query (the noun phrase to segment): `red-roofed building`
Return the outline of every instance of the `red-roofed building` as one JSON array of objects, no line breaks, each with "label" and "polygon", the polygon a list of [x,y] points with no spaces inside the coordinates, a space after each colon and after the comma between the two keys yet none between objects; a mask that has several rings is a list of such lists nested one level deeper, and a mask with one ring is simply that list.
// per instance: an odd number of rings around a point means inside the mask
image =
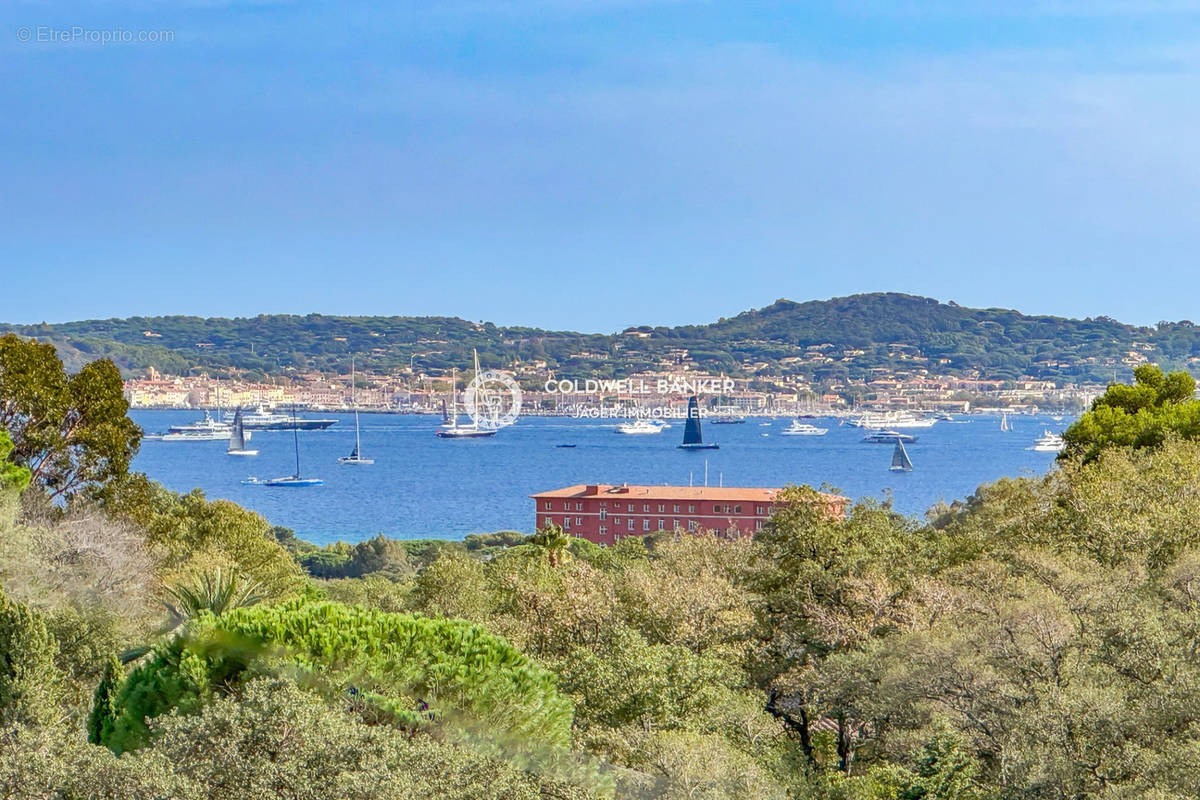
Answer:
[{"label": "red-roofed building", "polygon": [[[535,527],[540,528],[553,524],[561,526],[568,533],[602,545],[609,545],[627,536],[641,536],[662,531],[692,531],[709,530],[738,537],[751,536],[763,527],[775,506],[779,489],[767,488],[701,487],[581,484],[531,495],[535,503]],[[825,493],[831,515],[843,515],[848,498]]]}]

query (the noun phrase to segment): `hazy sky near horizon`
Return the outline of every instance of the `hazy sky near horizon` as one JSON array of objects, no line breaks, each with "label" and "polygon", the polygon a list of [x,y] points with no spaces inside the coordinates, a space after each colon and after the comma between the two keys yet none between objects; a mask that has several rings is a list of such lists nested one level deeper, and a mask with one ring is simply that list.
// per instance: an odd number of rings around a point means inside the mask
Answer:
[{"label": "hazy sky near horizon", "polygon": [[[263,313],[436,314],[553,328],[608,332],[628,325],[706,322],[785,297],[799,301],[867,291],[901,291],[969,304],[1072,316],[1108,315],[1133,323],[1200,317],[1200,0],[848,0],[796,3],[669,0],[430,0],[387,4],[202,0],[42,4],[18,0],[0,5],[0,321],[21,322],[176,313],[229,316]],[[171,31],[172,43],[44,41],[75,26],[87,31]]]}]

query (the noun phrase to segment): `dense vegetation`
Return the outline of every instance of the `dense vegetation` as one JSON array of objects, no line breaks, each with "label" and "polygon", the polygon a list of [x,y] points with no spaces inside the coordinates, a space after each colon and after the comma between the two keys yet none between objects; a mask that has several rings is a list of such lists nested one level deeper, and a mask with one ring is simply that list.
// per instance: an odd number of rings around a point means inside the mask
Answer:
[{"label": "dense vegetation", "polygon": [[1067,446],[1062,458],[1080,457],[1088,461],[1094,460],[1107,448],[1114,446],[1140,448],[1160,446],[1171,434],[1190,439],[1200,438],[1200,401],[1195,399],[1196,382],[1190,374],[1181,371],[1166,374],[1156,365],[1142,365],[1134,370],[1135,385],[1112,384],[1063,435]]},{"label": "dense vegetation", "polygon": [[[316,549],[231,503],[172,494],[138,476],[110,475],[93,491],[56,494],[53,486],[33,483],[6,431],[0,434],[0,799],[155,798],[254,800],[261,798],[793,798],[797,800],[1058,800],[1073,798],[1183,799],[1200,794],[1200,447],[1196,431],[1168,424],[1156,440],[1094,439],[1043,477],[1002,480],[917,521],[865,500],[838,519],[821,514],[809,488],[789,488],[784,506],[753,541],[661,533],[602,549],[552,528],[527,536],[506,532],[458,543],[372,541]],[[1185,378],[1142,369],[1136,387],[1113,387],[1093,415],[1114,407],[1170,421],[1191,390]]]},{"label": "dense vegetation", "polygon": [[1174,368],[1188,368],[1190,359],[1200,358],[1200,330],[1190,322],[1160,323],[1152,328],[1126,325],[1105,317],[1081,320],[1025,315],[1005,309],[971,309],[908,295],[879,293],[800,303],[785,300],[707,325],[638,328],[618,334],[587,334],[475,323],[455,318],[413,317],[261,316],[254,318],[141,317],[0,328],[55,344],[70,368],[101,358],[111,358],[127,373],[153,366],[170,375],[202,369],[221,374],[284,375],[307,370],[348,372],[351,354],[364,369],[387,372],[411,365],[429,371],[468,367],[475,347],[486,365],[501,366],[542,361],[566,377],[618,376],[678,362],[685,357],[703,369],[735,375],[798,375],[824,382],[867,377],[874,369],[903,370],[926,369],[935,374],[979,374],[985,378],[1011,379],[1024,375],[1062,381],[1109,381],[1116,372],[1127,375],[1130,352]]}]

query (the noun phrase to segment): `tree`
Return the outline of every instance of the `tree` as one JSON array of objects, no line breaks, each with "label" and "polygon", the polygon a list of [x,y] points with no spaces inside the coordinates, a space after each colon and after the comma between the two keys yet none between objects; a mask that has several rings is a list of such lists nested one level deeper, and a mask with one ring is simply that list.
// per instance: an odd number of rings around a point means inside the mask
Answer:
[{"label": "tree", "polygon": [[0,590],[0,728],[16,725],[49,726],[61,718],[59,702],[62,691],[61,678],[54,664],[58,646],[41,616],[24,605],[12,602]]},{"label": "tree", "polygon": [[1146,364],[1134,369],[1135,385],[1112,384],[1064,434],[1066,446],[1059,459],[1078,458],[1086,462],[1094,461],[1105,448],[1118,447],[1146,448],[1160,446],[1171,433],[1191,440],[1200,437],[1200,402],[1193,399],[1195,380],[1186,372],[1164,373],[1158,366]]},{"label": "tree", "polygon": [[130,515],[145,525],[149,542],[163,548],[167,554],[168,581],[187,580],[197,571],[234,570],[245,578],[259,584],[259,592],[271,598],[287,597],[300,590],[304,581],[301,568],[274,536],[268,523],[259,515],[226,500],[207,501],[203,493],[197,489],[185,495],[178,495],[156,485],[151,491],[147,509]]},{"label": "tree", "polygon": [[13,463],[9,460],[14,448],[12,441],[7,432],[0,430],[0,492],[8,490],[23,491],[29,484],[31,477],[29,469]]},{"label": "tree", "polygon": [[529,543],[543,551],[549,564],[557,567],[562,561],[570,543],[570,537],[559,525],[551,524],[541,528],[529,539]]},{"label": "tree", "polygon": [[228,693],[258,674],[294,675],[316,691],[356,709],[363,718],[415,730],[433,727],[448,733],[470,730],[483,737],[516,737],[528,744],[566,745],[572,714],[571,703],[556,692],[554,678],[502,640],[468,623],[381,612],[337,604],[295,601],[269,606],[262,605],[236,609],[219,618],[202,613],[179,635],[158,646],[153,657],[130,674],[118,696],[119,711],[113,733],[104,743],[118,751],[144,746],[148,740],[146,721],[175,709],[193,713],[216,694]]},{"label": "tree", "polygon": [[809,762],[818,764],[811,728],[821,715],[833,720],[837,730],[837,768],[843,772],[850,772],[858,743],[875,729],[859,714],[854,694],[820,692],[815,669],[833,654],[858,651],[907,625],[906,597],[913,579],[911,564],[918,541],[907,520],[875,504],[858,504],[845,519],[828,515],[819,494],[808,487],[790,487],[781,494],[779,508],[755,540],[756,562],[749,574],[749,585],[761,599],[758,611],[767,636],[758,655],[758,681],[769,697],[765,707],[795,734]]},{"label": "tree", "polygon": [[141,431],[127,416],[128,407],[119,371],[110,360],[98,360],[85,365],[78,373],[68,376],[52,345],[29,341],[10,334],[0,337],[0,427],[8,431],[14,445],[13,458],[16,464],[30,469],[32,485],[54,499],[68,499],[81,492],[102,497],[107,483],[126,474],[140,443]]},{"label": "tree", "polygon": [[112,736],[113,728],[118,714],[117,693],[124,678],[124,672],[118,659],[110,657],[106,664],[103,676],[95,691],[92,709],[88,717],[87,729],[88,741],[93,744],[100,744]]}]

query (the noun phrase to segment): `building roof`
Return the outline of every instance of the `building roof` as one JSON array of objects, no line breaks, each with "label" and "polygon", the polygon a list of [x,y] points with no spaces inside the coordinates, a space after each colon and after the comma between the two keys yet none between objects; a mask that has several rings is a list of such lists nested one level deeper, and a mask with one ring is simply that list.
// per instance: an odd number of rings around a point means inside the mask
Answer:
[{"label": "building roof", "polygon": [[[776,488],[671,486],[637,485],[579,484],[531,495],[535,499],[600,497],[623,498],[640,498],[660,500],[692,500],[766,502],[772,501],[781,489]],[[837,495],[825,494],[830,501],[843,501],[847,499]]]}]

